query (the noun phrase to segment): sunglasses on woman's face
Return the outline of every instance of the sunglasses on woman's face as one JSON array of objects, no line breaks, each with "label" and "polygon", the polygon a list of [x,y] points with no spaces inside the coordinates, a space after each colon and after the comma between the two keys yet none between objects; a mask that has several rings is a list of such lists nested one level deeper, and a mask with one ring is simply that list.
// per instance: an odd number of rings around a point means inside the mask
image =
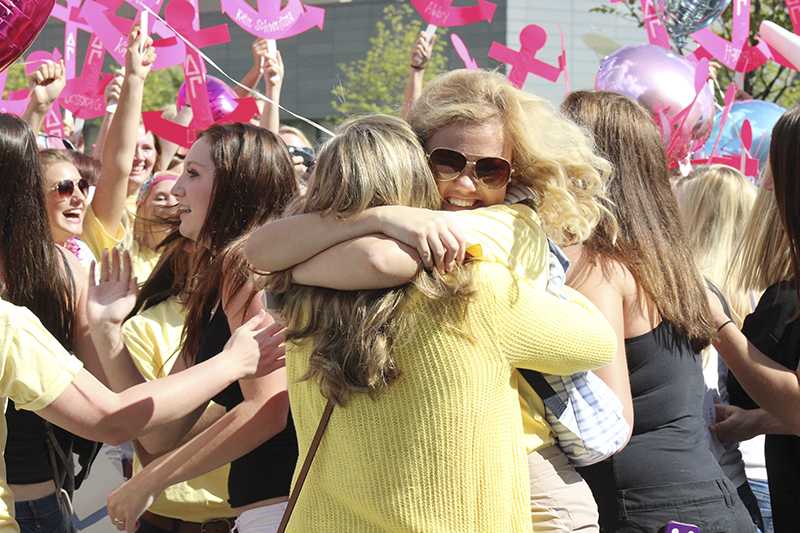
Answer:
[{"label": "sunglasses on woman's face", "polygon": [[86,179],[82,178],[76,182],[72,180],[66,179],[60,181],[50,189],[56,191],[57,191],[60,196],[65,197],[70,197],[74,194],[76,183],[78,188],[85,198],[88,194],[90,185]]},{"label": "sunglasses on woman's face", "polygon": [[511,163],[500,157],[487,157],[471,160],[464,154],[458,151],[447,148],[435,148],[428,156],[429,163],[437,181],[452,181],[465,173],[467,165],[473,165],[473,173],[469,177],[477,184],[493,189],[501,188],[507,184],[510,179],[512,168]]}]

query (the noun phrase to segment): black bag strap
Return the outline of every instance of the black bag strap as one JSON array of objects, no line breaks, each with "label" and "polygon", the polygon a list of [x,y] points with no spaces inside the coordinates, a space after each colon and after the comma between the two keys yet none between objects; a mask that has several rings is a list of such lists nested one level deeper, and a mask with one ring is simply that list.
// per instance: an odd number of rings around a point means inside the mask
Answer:
[{"label": "black bag strap", "polygon": [[520,368],[518,370],[528,383],[540,397],[546,407],[556,418],[560,418],[567,408],[566,402],[562,400],[540,372],[533,370]]}]

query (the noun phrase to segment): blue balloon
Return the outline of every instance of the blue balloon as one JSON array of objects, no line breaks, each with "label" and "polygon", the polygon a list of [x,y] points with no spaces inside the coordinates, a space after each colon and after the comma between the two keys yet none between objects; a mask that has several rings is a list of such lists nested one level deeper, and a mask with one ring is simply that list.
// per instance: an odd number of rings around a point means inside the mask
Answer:
[{"label": "blue balloon", "polygon": [[[765,167],[769,153],[772,129],[780,117],[787,111],[775,103],[758,100],[744,100],[734,102],[723,131],[717,151],[717,155],[739,155],[742,151],[740,133],[744,120],[750,120],[753,136],[753,140],[750,152],[752,156],[759,160],[761,168]],[[722,111],[719,111],[715,118],[712,131],[705,145],[694,157],[700,159],[709,157],[719,132],[719,125]]]}]

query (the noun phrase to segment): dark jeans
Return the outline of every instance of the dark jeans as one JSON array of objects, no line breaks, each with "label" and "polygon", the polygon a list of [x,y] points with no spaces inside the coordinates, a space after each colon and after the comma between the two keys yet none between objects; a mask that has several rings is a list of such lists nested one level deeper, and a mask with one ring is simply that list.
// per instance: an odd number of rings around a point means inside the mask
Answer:
[{"label": "dark jeans", "polygon": [[40,499],[15,503],[15,518],[22,533],[77,533],[72,523],[71,516],[55,494]]},{"label": "dark jeans", "polygon": [[615,531],[619,533],[664,533],[664,527],[669,520],[696,525],[704,533],[751,533],[756,531],[750,515],[738,496],[737,491],[727,479],[710,481],[674,484],[619,491],[617,498],[618,506],[618,526]]},{"label": "dark jeans", "polygon": [[141,519],[135,533],[172,533],[171,531],[160,528]]}]

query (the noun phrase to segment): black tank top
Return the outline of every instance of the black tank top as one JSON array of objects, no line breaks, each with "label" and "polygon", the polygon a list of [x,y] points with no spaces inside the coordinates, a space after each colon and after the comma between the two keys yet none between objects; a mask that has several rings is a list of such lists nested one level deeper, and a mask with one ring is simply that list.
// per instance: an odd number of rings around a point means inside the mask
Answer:
[{"label": "black tank top", "polygon": [[[33,412],[25,410],[17,410],[13,401],[9,400],[5,415],[8,435],[5,451],[5,458],[8,484],[33,484],[53,480],[54,474],[48,449],[45,422],[42,418]],[[70,449],[71,437],[67,432],[53,426],[53,431],[62,449],[66,450]]]},{"label": "black tank top", "polygon": [[[235,508],[251,504],[259,501],[288,495],[292,477],[298,457],[298,447],[292,418],[290,412],[286,428],[269,440],[245,455],[235,460],[231,464],[228,482],[230,505]],[[220,305],[210,321],[202,338],[197,362],[205,361],[221,352],[231,335],[226,315]],[[243,402],[244,398],[239,383],[234,382],[212,399],[229,410]]]},{"label": "black tank top", "polygon": [[625,344],[633,403],[634,425],[631,438],[627,446],[609,460],[580,470],[596,497],[601,517],[601,525],[616,518],[616,498],[618,491],[659,485],[687,483],[722,479],[724,475],[706,441],[703,411],[704,385],[701,356],[692,349],[687,338],[677,332],[670,323],[663,321],[657,328],[643,335],[626,339]]}]

